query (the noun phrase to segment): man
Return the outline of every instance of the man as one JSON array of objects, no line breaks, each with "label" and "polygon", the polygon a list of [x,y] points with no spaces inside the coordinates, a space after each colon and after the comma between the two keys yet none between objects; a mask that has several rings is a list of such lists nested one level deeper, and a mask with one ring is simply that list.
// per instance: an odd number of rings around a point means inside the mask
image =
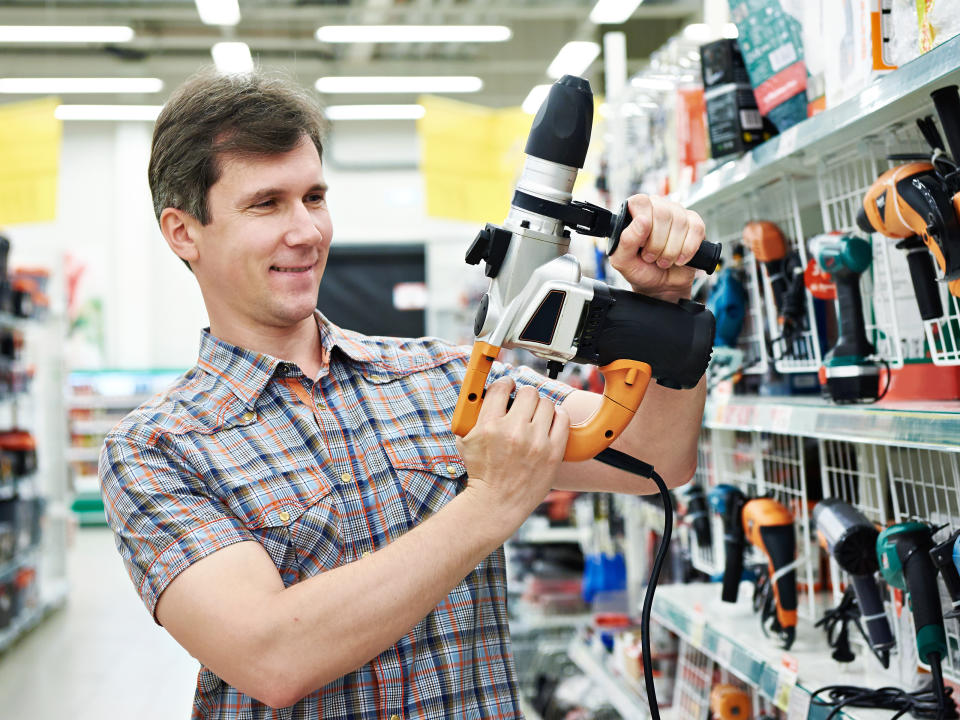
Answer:
[{"label": "man", "polygon": [[[130,576],[157,622],[202,663],[193,709],[194,718],[516,718],[520,716],[506,620],[503,544],[551,488],[651,492],[653,485],[598,463],[561,463],[570,423],[589,417],[601,398],[522,369],[498,364],[476,427],[459,443],[448,429],[470,350],[433,339],[371,338],[333,326],[314,307],[332,236],[321,157],[322,116],[312,100],[286,83],[261,76],[198,75],[175,92],[156,122],[149,173],[155,208],[165,240],[197,277],[211,323],[201,338],[199,362],[168,390],[134,411],[106,439],[99,469],[107,512]],[[704,235],[700,218],[667,201],[638,196],[630,200],[634,218],[613,261],[639,291],[675,299],[690,293],[693,271],[679,266],[693,255]],[[653,463],[673,487],[691,478],[704,397],[703,383],[696,390],[676,391],[652,385],[636,418],[615,446]],[[509,412],[506,400],[515,383],[519,391]]]}]

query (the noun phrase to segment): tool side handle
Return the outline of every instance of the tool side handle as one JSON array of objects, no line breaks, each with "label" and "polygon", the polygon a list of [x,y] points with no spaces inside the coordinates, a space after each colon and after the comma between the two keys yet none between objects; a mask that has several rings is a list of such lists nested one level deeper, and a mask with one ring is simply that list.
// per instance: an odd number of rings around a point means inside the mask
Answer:
[{"label": "tool side handle", "polygon": [[914,291],[922,320],[936,319],[943,316],[943,309],[934,266],[934,260],[926,245],[916,234],[898,243],[897,247],[905,251]]},{"label": "tool side handle", "polygon": [[933,91],[931,95],[941,123],[952,158],[956,161],[960,160],[960,96],[956,85],[950,85]]},{"label": "tool side handle", "polygon": [[723,575],[721,597],[724,602],[735,603],[738,597],[739,587],[743,573],[743,556],[746,542],[742,536],[738,538],[728,531],[725,535],[725,566]]},{"label": "tool side handle", "polygon": [[878,585],[873,574],[851,575],[852,582],[871,647],[877,650],[889,648],[894,644],[894,640]]},{"label": "tool side handle", "polygon": [[[685,265],[689,267],[702,270],[708,274],[712,274],[716,269],[719,262],[722,250],[722,244],[703,240],[695,254]],[[626,201],[622,204],[612,225],[612,230],[610,234],[607,255],[611,256],[617,249],[621,234],[633,219]]]},{"label": "tool side handle", "polygon": [[[793,525],[765,526],[760,528],[760,533],[768,559],[771,578],[779,569],[788,565],[794,561],[796,540]],[[778,578],[773,587],[777,608],[777,617],[782,627],[787,628],[797,626],[797,594],[796,571],[792,569]]]}]

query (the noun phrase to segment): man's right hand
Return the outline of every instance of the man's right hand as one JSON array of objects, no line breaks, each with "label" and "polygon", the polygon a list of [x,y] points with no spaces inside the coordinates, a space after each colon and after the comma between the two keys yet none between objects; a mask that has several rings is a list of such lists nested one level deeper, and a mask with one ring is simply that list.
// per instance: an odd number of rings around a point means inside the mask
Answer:
[{"label": "man's right hand", "polygon": [[456,439],[468,472],[467,491],[490,509],[490,522],[496,524],[505,541],[541,502],[552,487],[566,447],[570,425],[569,415],[548,399],[540,398],[535,388],[528,386],[518,388],[512,407],[507,409],[508,400],[515,383],[510,379],[502,378],[489,386],[475,426],[465,437]]}]

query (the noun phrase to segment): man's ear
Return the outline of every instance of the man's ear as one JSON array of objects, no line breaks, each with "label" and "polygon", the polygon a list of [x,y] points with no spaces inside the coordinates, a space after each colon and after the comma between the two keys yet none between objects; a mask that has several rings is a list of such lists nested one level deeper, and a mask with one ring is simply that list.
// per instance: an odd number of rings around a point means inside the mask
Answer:
[{"label": "man's ear", "polygon": [[198,258],[198,250],[195,242],[197,230],[201,224],[191,214],[177,208],[167,207],[162,211],[159,222],[161,231],[168,245],[176,255],[186,262],[190,262]]}]

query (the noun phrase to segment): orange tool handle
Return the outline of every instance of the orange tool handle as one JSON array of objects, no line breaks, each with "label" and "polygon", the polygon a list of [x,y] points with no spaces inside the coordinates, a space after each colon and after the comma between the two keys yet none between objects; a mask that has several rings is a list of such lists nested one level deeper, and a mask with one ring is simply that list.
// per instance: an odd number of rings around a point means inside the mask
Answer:
[{"label": "orange tool handle", "polygon": [[768,221],[751,221],[745,225],[742,235],[743,241],[751,250],[756,258],[762,262],[769,262],[781,260],[786,256],[788,251],[784,236],[777,225]]},{"label": "orange tool handle", "polygon": [[746,538],[749,542],[763,551],[768,560],[768,569],[776,603],[776,612],[779,623],[783,628],[795,627],[797,623],[797,596],[795,571],[791,570],[774,583],[772,579],[776,571],[794,561],[795,557],[795,538],[793,524],[793,515],[787,507],[772,498],[756,498],[747,502],[743,509],[743,525]]},{"label": "orange tool handle", "polygon": [[[589,419],[571,426],[564,461],[582,461],[590,459],[610,445],[628,425],[641,402],[652,375],[652,369],[648,363],[631,360],[617,360],[599,368],[605,382],[602,404]],[[482,404],[485,382],[500,348],[477,340],[474,346],[455,410],[451,427],[454,434],[462,437],[471,431],[477,421]]]}]

